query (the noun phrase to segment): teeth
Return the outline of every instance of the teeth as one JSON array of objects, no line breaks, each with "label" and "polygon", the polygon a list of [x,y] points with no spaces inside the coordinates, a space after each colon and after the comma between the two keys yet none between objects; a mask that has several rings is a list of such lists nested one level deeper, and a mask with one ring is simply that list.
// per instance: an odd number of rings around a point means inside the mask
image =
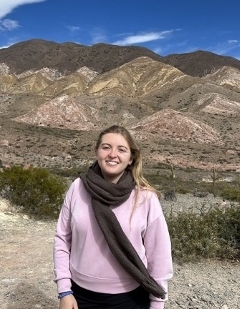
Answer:
[{"label": "teeth", "polygon": [[108,161],[106,162],[110,165],[117,165],[119,163],[112,161]]}]

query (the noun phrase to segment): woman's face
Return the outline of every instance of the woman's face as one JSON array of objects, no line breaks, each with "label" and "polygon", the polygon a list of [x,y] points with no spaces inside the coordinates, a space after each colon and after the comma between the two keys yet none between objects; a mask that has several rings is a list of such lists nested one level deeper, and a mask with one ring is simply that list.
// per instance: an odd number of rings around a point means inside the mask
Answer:
[{"label": "woman's face", "polygon": [[101,142],[96,152],[96,157],[102,173],[104,178],[108,181],[115,183],[119,180],[124,171],[129,164],[130,166],[132,162],[131,155],[131,151],[129,146],[127,142],[124,137],[120,134],[116,133],[108,133],[104,135],[103,134]]}]

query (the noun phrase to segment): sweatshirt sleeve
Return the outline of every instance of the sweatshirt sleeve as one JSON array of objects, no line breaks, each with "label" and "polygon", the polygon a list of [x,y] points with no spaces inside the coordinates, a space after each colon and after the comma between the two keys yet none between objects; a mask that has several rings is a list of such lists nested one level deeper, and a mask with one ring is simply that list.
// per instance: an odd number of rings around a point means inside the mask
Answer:
[{"label": "sweatshirt sleeve", "polygon": [[164,216],[162,210],[160,203],[156,195],[155,194],[151,196],[149,203],[150,203],[149,207],[148,224],[144,237],[144,242],[148,264],[148,270],[150,274],[164,289],[167,293],[164,300],[150,295],[150,309],[164,309],[164,303],[168,298],[168,281],[172,278],[173,274],[173,270],[171,250],[171,244],[170,237],[166,221]]},{"label": "sweatshirt sleeve", "polygon": [[57,224],[57,230],[54,239],[53,257],[54,263],[54,270],[55,280],[54,280],[57,284],[57,289],[58,293],[60,293],[71,290],[71,274],[69,265],[70,263],[70,256],[72,235],[71,228],[71,206],[70,208],[74,187],[74,182],[70,187],[66,194],[59,216]]}]

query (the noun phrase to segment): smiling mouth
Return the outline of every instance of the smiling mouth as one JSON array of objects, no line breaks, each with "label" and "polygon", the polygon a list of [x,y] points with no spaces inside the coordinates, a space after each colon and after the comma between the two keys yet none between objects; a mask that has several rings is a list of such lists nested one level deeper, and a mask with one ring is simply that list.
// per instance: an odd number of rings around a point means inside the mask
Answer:
[{"label": "smiling mouth", "polygon": [[120,164],[118,162],[114,161],[106,161],[107,164],[114,166]]}]

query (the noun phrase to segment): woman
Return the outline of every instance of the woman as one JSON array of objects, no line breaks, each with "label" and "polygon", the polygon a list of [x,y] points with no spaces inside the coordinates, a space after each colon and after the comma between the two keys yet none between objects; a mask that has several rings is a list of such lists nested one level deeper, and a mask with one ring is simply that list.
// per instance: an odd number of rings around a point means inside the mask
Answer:
[{"label": "woman", "polygon": [[142,175],[142,157],[139,149],[129,132],[123,127],[115,125],[101,132],[95,146],[96,161],[89,169],[86,175],[74,181],[67,192],[59,217],[54,243],[54,271],[60,300],[59,309],[66,309],[107,308],[126,309],[162,309],[167,298],[167,282],[172,276],[171,244],[167,226],[158,198],[154,189]]}]

